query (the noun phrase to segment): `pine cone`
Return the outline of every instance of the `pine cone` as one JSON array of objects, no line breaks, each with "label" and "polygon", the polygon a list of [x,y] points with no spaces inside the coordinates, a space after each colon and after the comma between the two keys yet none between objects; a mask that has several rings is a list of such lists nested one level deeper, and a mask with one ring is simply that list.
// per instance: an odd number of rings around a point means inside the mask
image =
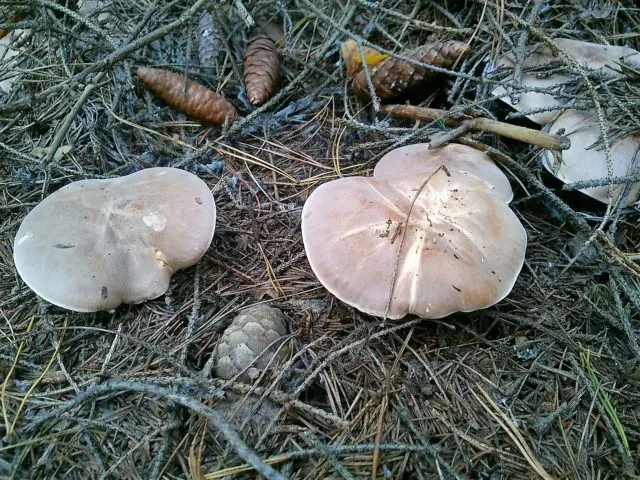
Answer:
[{"label": "pine cone", "polygon": [[[281,310],[263,305],[257,305],[242,310],[225,331],[220,339],[215,352],[215,376],[228,380],[249,367],[260,370],[264,369],[271,361],[280,344],[279,339],[287,334],[286,320]],[[252,375],[250,371],[244,373],[239,379],[251,381]],[[278,355],[283,356],[285,351],[281,348]],[[269,352],[262,352],[269,347]]]},{"label": "pine cone", "polygon": [[[372,83],[377,94],[381,100],[386,101],[404,96],[417,87],[421,86],[438,75],[437,73],[392,57],[381,62],[370,71]],[[404,53],[405,56],[420,62],[448,69],[452,68],[458,58],[463,58],[469,52],[469,47],[464,43],[456,41],[444,41],[422,46]],[[370,98],[365,72],[361,70],[354,78],[352,86],[356,94],[366,99]]]},{"label": "pine cone", "polygon": [[244,79],[247,98],[252,105],[261,105],[269,99],[280,83],[280,59],[274,42],[266,34],[261,34],[249,43],[244,58]]},{"label": "pine cone", "polygon": [[233,122],[237,117],[237,112],[234,106],[223,97],[204,86],[184,76],[166,70],[144,67],[140,67],[137,73],[147,88],[161,98],[168,104],[196,120],[215,125],[222,125],[227,118]]},{"label": "pine cone", "polygon": [[218,57],[221,47],[221,38],[212,16],[210,13],[205,11],[200,16],[198,28],[198,58],[201,66],[208,68],[212,67]]}]

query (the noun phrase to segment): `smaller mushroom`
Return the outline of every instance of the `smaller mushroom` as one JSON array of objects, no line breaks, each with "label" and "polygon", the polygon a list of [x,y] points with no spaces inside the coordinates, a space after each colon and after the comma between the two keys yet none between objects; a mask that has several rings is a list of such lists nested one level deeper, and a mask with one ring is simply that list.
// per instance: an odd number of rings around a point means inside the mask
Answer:
[{"label": "smaller mushroom", "polygon": [[84,180],[71,183],[53,193],[39,204],[23,219],[14,240],[14,262],[19,275],[36,294],[57,306],[81,312],[90,312],[113,309],[122,303],[138,303],[159,297],[167,291],[172,273],[196,263],[205,253],[211,243],[215,228],[216,210],[213,197],[206,183],[191,173],[175,168],[150,168],[129,175],[113,179]]},{"label": "smaller mushroom", "polygon": [[[551,173],[564,183],[571,183],[580,181],[601,180],[609,178],[609,166],[603,148],[596,145],[600,139],[601,134],[599,122],[595,113],[569,109],[560,115],[550,126],[551,133],[562,129],[571,141],[571,147],[561,152],[561,160],[557,162],[553,153],[547,150],[543,151],[543,166]],[[640,172],[640,133],[631,133],[611,142],[611,173],[613,177],[626,177]],[[621,194],[625,195],[621,203],[625,206],[629,206],[637,202],[640,197],[640,181],[629,185],[626,189],[624,184],[612,185],[611,191],[614,202]],[[605,204],[609,204],[609,189],[607,185],[595,187],[583,188],[579,191]]]},{"label": "smaller mushroom", "polygon": [[[611,76],[619,75],[621,72],[620,63],[635,68],[640,68],[640,53],[633,49],[628,47],[604,45],[564,38],[554,39],[559,47],[570,53],[585,69],[599,71],[606,75]],[[555,87],[560,90],[562,86],[570,81],[575,74],[565,69],[559,73],[557,68],[552,68],[560,59],[547,44],[535,44],[528,48],[523,60],[524,70],[520,84],[524,88],[546,89]],[[492,91],[493,95],[520,112],[538,110],[547,110],[527,115],[529,119],[539,124],[545,124],[553,120],[561,110],[565,100],[553,94],[533,91],[520,92],[517,103],[513,102],[507,87],[500,85]],[[515,61],[514,54],[510,52],[498,59],[498,66],[512,71],[515,67]],[[504,79],[505,84],[513,81],[513,74]]]},{"label": "smaller mushroom", "polygon": [[238,375],[240,380],[249,383],[265,369],[269,364],[278,363],[287,353],[286,348],[280,348],[287,334],[286,318],[279,309],[263,305],[255,305],[242,310],[225,331],[221,337],[214,353],[215,376],[225,379],[230,379]]},{"label": "smaller mushroom", "polygon": [[[337,298],[365,313],[397,320],[411,313],[424,318],[440,318],[459,311],[470,311],[488,307],[505,298],[512,289],[523,265],[527,240],[526,231],[508,205],[512,195],[493,171],[496,186],[465,171],[470,162],[463,158],[459,164],[449,148],[445,154],[439,148],[423,151],[425,173],[417,173],[415,167],[399,158],[399,166],[407,168],[406,175],[393,174],[391,159],[383,159],[373,178],[347,177],[325,183],[313,191],[305,203],[302,214],[302,236],[308,260],[319,281]],[[433,168],[446,162],[446,169]]]}]

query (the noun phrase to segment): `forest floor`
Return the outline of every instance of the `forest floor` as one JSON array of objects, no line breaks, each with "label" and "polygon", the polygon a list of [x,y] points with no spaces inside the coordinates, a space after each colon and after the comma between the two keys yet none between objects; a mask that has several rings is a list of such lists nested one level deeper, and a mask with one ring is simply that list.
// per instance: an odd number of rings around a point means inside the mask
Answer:
[{"label": "forest floor", "polygon": [[[426,43],[450,39],[468,43],[471,51],[456,69],[424,89],[415,104],[541,129],[490,93],[498,82],[496,60],[510,50],[563,37],[640,49],[640,10],[630,1],[530,2],[366,0],[196,1],[107,0],[78,9],[70,1],[34,0],[23,5],[0,0],[1,23],[16,21],[15,57],[0,57],[0,80],[13,79],[0,99],[0,479],[78,478],[175,479],[256,478],[256,467],[270,478],[312,479],[349,478],[587,479],[640,478],[640,213],[635,205],[611,207],[566,187],[543,167],[541,147],[484,132],[465,132],[454,141],[481,144],[507,175],[515,193],[511,207],[527,230],[528,244],[523,268],[509,296],[489,308],[428,321],[414,316],[389,321],[364,314],[331,295],[318,280],[307,261],[300,226],[304,202],[319,184],[349,175],[369,176],[380,157],[395,147],[439,138],[449,130],[442,121],[412,121],[388,117],[354,95],[341,58],[340,44],[351,37],[395,54]],[[174,273],[168,293],[139,305],[123,305],[111,312],[76,313],[48,304],[27,287],[13,267],[13,242],[21,220],[44,198],[73,180],[111,178],[158,166],[176,166],[198,175],[211,187],[217,206],[217,225],[210,249],[195,266]],[[289,355],[250,384],[210,376],[210,359],[223,331],[243,307],[261,302],[281,309],[289,320]],[[238,120],[223,127],[200,124],[149,93],[135,73],[141,65],[183,73],[227,97],[239,111]],[[631,69],[615,80],[582,77],[574,71],[575,82],[564,98],[578,108],[603,108],[603,129],[627,135],[640,124],[640,71]],[[281,29],[282,82],[272,99],[257,109],[244,97],[242,60],[247,41],[267,22]],[[206,17],[220,36],[219,46],[211,42]],[[573,64],[561,54],[558,69]]]}]

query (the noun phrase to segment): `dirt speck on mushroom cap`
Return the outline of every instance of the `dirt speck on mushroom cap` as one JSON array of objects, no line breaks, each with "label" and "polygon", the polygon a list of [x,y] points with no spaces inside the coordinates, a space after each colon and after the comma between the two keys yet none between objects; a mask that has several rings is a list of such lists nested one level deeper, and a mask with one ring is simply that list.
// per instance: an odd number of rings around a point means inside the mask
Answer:
[{"label": "dirt speck on mushroom cap", "polygon": [[82,312],[112,309],[123,303],[137,303],[160,296],[167,290],[171,275],[177,270],[193,265],[202,257],[210,245],[215,228],[216,212],[213,196],[204,182],[193,174],[174,168],[152,168],[114,179],[76,181],[59,189],[36,206],[24,219],[16,235],[14,245],[14,261],[18,272],[28,286],[44,299],[58,306]]}]

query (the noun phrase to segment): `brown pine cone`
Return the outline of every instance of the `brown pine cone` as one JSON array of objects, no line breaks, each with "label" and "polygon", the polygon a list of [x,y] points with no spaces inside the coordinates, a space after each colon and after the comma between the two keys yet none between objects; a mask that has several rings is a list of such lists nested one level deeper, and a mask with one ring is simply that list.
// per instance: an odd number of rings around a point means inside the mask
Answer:
[{"label": "brown pine cone", "polygon": [[[417,87],[423,85],[439,74],[422,67],[391,57],[381,62],[370,70],[372,83],[377,94],[381,100],[385,101],[404,96]],[[468,44],[456,41],[445,41],[421,46],[404,53],[405,56],[420,62],[448,69],[452,68],[457,59],[465,57],[469,50]],[[352,86],[356,94],[366,99],[370,98],[365,72],[361,70],[354,78]]]},{"label": "brown pine cone", "polygon": [[[253,366],[253,373],[257,373],[268,366],[278,351],[277,360],[282,359],[287,353],[286,349],[278,349],[281,343],[286,340],[287,331],[286,318],[279,309],[260,304],[243,309],[224,332],[220,339],[215,352],[215,373],[217,377],[225,379],[233,378],[237,374]],[[240,376],[239,381],[252,382],[252,371],[249,371]]]},{"label": "brown pine cone", "polygon": [[208,68],[212,68],[215,64],[221,49],[222,40],[211,14],[205,11],[200,16],[198,27],[198,43],[197,50],[199,62],[202,67]]},{"label": "brown pine cone", "polygon": [[250,41],[244,56],[244,80],[247,98],[252,105],[261,105],[269,99],[280,83],[280,59],[274,42],[266,35],[262,34]]},{"label": "brown pine cone", "polygon": [[140,67],[136,72],[147,88],[173,107],[191,117],[202,122],[214,125],[222,125],[227,118],[233,122],[237,117],[237,112],[235,108],[228,100],[202,85],[181,75],[166,70],[144,67]]}]

